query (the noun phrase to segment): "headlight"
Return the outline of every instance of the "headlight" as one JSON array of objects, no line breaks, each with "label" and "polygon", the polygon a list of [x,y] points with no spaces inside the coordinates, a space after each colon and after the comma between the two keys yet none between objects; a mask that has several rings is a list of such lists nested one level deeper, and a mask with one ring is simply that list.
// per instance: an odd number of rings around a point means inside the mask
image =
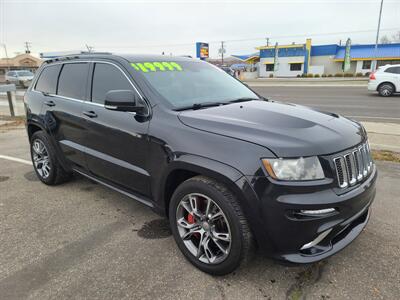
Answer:
[{"label": "headlight", "polygon": [[284,180],[312,180],[323,179],[325,176],[318,158],[316,157],[301,158],[295,159],[262,159],[263,164],[265,168],[271,177],[275,179]]}]

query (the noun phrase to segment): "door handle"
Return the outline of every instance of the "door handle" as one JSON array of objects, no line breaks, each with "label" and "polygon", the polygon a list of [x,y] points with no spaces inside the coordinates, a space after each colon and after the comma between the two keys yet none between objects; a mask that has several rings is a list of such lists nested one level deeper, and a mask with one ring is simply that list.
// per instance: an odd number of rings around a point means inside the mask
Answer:
[{"label": "door handle", "polygon": [[54,101],[50,100],[46,100],[48,101],[44,101],[44,104],[50,107],[52,107],[56,105]]},{"label": "door handle", "polygon": [[85,111],[82,113],[90,118],[94,118],[97,117],[97,114],[93,111]]}]

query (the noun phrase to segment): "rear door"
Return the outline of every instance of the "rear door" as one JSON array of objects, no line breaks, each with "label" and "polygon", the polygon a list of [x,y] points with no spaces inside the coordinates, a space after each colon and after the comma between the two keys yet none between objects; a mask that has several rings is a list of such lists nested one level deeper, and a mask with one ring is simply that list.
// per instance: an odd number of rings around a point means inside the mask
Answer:
[{"label": "rear door", "polygon": [[89,70],[89,62],[71,62],[59,65],[60,71],[58,78],[56,92],[55,94],[45,94],[46,99],[43,106],[46,107],[45,119],[48,127],[51,129],[51,133],[57,142],[62,153],[69,163],[78,168],[85,169],[86,165],[84,151],[84,143],[85,139],[84,126],[85,119],[82,113],[82,107],[87,95],[88,90],[87,86]]},{"label": "rear door", "polygon": [[86,141],[87,145],[86,154],[86,159],[90,172],[100,178],[131,191],[147,196],[150,194],[150,178],[146,165],[148,150],[148,141],[147,136],[149,121],[136,117],[134,113],[108,110],[104,108],[104,102],[106,93],[111,90],[131,90],[138,93],[133,84],[121,67],[115,64],[106,62],[94,62],[93,67],[90,102],[84,104],[83,112],[86,116],[87,132]]},{"label": "rear door", "polygon": [[387,76],[391,79],[390,81],[395,85],[397,93],[398,92],[400,92],[400,66],[392,66],[394,67],[390,67],[385,70],[385,73],[387,73]]}]

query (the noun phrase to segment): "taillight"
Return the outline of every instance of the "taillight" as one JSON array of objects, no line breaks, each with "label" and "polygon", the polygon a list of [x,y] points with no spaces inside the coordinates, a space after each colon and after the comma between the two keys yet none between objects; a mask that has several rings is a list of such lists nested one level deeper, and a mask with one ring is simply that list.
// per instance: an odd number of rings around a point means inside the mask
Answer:
[{"label": "taillight", "polygon": [[374,74],[374,72],[372,72],[369,77],[370,80],[375,80],[376,78]]}]

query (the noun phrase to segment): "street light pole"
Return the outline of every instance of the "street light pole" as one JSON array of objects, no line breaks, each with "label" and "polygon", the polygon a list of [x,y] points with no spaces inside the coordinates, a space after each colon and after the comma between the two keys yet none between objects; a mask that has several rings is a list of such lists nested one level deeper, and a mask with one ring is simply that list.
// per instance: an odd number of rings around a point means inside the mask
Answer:
[{"label": "street light pole", "polygon": [[376,57],[377,59],[377,50],[379,39],[380,26],[381,20],[382,10],[383,4],[383,0],[381,0],[379,16],[378,23],[376,38],[374,50],[374,56],[375,60],[372,61],[372,63],[371,70],[374,71],[376,70],[377,62]]}]

